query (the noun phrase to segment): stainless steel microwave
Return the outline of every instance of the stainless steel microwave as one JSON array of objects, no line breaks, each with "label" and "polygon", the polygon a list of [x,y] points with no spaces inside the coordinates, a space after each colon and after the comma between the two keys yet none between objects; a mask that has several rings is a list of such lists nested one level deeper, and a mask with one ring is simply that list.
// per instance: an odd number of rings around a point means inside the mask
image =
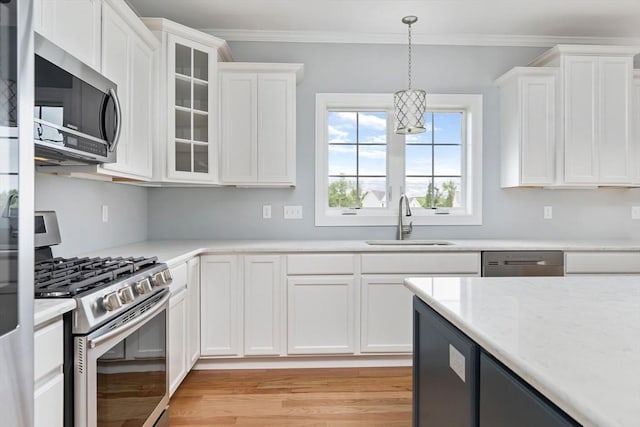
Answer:
[{"label": "stainless steel microwave", "polygon": [[116,149],[122,125],[122,115],[117,94],[117,86],[98,72],[80,61],[53,43],[36,33],[35,38],[35,87],[34,136],[36,165],[79,165],[105,163],[116,162]]}]

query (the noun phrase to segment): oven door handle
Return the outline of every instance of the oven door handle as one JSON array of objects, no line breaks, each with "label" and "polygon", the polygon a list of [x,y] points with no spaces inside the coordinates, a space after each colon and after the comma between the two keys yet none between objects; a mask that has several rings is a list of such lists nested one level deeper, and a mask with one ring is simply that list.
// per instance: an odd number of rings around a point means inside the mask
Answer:
[{"label": "oven door handle", "polygon": [[88,341],[89,348],[93,349],[114,337],[123,334],[125,334],[132,329],[144,323],[161,311],[166,308],[166,304],[170,297],[169,291],[162,299],[160,299],[152,309],[145,312],[134,320],[114,330]]}]

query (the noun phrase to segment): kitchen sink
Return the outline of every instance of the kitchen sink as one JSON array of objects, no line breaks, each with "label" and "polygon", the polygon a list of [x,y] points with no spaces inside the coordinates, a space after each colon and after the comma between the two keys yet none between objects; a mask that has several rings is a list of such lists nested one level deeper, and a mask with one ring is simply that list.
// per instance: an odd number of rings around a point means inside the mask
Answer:
[{"label": "kitchen sink", "polygon": [[454,243],[448,241],[438,240],[370,240],[365,242],[366,244],[374,246],[379,245],[399,245],[406,246],[404,245],[421,246],[442,246],[453,245]]}]

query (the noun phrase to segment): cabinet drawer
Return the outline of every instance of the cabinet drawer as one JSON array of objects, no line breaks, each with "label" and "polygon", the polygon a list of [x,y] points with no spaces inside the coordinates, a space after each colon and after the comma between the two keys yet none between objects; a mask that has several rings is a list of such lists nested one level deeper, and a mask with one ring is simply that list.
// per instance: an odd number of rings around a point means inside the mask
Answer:
[{"label": "cabinet drawer", "polygon": [[576,252],[574,253],[565,253],[565,264],[566,274],[636,274],[640,273],[640,252]]},{"label": "cabinet drawer", "polygon": [[63,398],[64,394],[64,375],[60,373],[44,384],[35,390],[34,397],[34,427],[62,427],[64,424],[64,416],[63,412],[64,406]]},{"label": "cabinet drawer", "polygon": [[60,320],[35,331],[34,336],[34,378],[36,382],[51,371],[58,369],[62,372],[63,356],[63,322]]},{"label": "cabinet drawer", "polygon": [[479,274],[480,270],[480,253],[472,252],[466,253],[387,253],[363,254],[361,260],[361,270],[363,274]]},{"label": "cabinet drawer", "polygon": [[170,291],[171,289],[172,294],[176,294],[181,289],[187,287],[187,266],[185,262],[175,267],[171,268],[172,282],[170,286]]},{"label": "cabinet drawer", "polygon": [[287,258],[287,275],[294,275],[330,274],[332,275],[345,274],[354,274],[354,254],[301,254],[299,255],[289,255]]}]

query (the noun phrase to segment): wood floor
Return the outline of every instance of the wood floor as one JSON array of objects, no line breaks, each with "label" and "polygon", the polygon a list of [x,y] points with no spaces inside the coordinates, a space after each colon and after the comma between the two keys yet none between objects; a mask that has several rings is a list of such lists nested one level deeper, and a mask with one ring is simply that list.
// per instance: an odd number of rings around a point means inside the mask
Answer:
[{"label": "wood floor", "polygon": [[368,426],[411,427],[411,403],[412,375],[410,367],[402,368],[352,368],[208,371],[191,371],[172,398],[170,404],[170,426],[287,426],[324,427]]}]

